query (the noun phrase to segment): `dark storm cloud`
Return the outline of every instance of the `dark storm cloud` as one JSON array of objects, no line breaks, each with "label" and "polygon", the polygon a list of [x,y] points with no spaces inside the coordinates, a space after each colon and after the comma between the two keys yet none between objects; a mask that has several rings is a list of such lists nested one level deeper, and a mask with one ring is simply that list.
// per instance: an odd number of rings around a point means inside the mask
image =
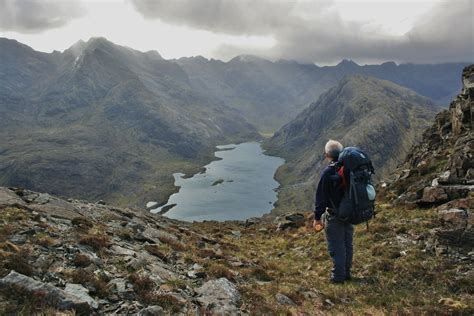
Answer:
[{"label": "dark storm cloud", "polygon": [[257,34],[269,34],[281,26],[282,20],[296,6],[295,2],[288,1],[262,0],[200,0],[196,1],[190,0],[131,0],[137,10],[146,18],[152,19],[157,18],[165,22],[172,24],[185,25],[215,32],[237,35],[244,34],[252,35]]},{"label": "dark storm cloud", "polygon": [[48,0],[0,0],[0,30],[9,31],[13,31],[23,33],[37,33],[47,29],[56,28],[64,25],[72,19],[82,15],[84,11],[79,1],[58,0],[54,1]]},{"label": "dark storm cloud", "polygon": [[232,52],[264,54],[268,57],[292,59],[304,62],[332,63],[347,57],[362,62],[391,60],[403,62],[425,62],[472,61],[474,57],[474,28],[473,24],[474,8],[474,0],[447,1],[439,4],[430,12],[418,20],[410,31],[400,36],[390,36],[376,30],[367,31],[364,24],[344,21],[332,6],[331,1],[315,1],[241,0],[237,1],[227,0],[131,0],[135,7],[145,18],[152,19],[156,18],[170,24],[183,25],[219,33],[234,35],[256,35],[271,36],[276,42],[275,46],[266,52],[240,46],[223,46],[216,52],[222,57],[231,57]]}]

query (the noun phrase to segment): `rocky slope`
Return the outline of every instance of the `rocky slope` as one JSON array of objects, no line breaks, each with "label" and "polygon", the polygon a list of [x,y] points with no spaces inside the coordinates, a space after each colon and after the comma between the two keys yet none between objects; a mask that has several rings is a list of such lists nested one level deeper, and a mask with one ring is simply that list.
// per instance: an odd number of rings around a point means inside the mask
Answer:
[{"label": "rocky slope", "polygon": [[448,110],[444,110],[437,115],[434,124],[424,132],[422,141],[412,149],[404,162],[382,188],[394,204],[410,207],[437,207],[446,224],[452,228],[447,231],[440,230],[438,233],[446,239],[472,249],[474,245],[474,127],[474,64],[464,69],[462,75],[463,89],[451,104]]},{"label": "rocky slope", "polygon": [[336,86],[325,93],[314,103],[281,129],[266,143],[266,147],[272,152],[284,157],[288,162],[277,171],[276,177],[282,185],[276,210],[291,207],[301,210],[309,210],[313,208],[315,187],[321,170],[325,165],[323,158],[324,146],[328,139],[338,139],[346,146],[356,145],[364,149],[372,158],[378,179],[382,179],[402,161],[411,147],[419,138],[439,108],[428,99],[421,96],[412,91],[385,80],[356,75],[347,77]]},{"label": "rocky slope", "polygon": [[[2,296],[0,310],[2,314],[16,304],[27,314],[51,308],[61,310],[74,310],[80,315],[102,313],[128,314],[140,311],[142,315],[162,315],[164,309],[172,313],[195,314],[200,312],[235,311],[240,303],[240,296],[234,285],[224,278],[206,282],[204,267],[191,259],[191,253],[200,254],[203,259],[222,256],[221,244],[216,240],[198,233],[187,224],[160,217],[138,209],[125,209],[73,200],[65,201],[46,194],[23,190],[12,190],[0,188],[1,246],[0,254],[2,258],[0,268],[3,278],[0,282],[4,294],[11,298],[9,302]],[[219,297],[218,305],[209,305]],[[11,297],[14,292],[20,295]]]},{"label": "rocky slope", "polygon": [[354,280],[342,286],[328,283],[330,263],[323,234],[316,234],[311,228],[311,214],[289,214],[270,222],[255,218],[242,222],[220,222],[186,223],[168,219],[141,209],[128,209],[76,200],[63,200],[47,194],[18,189],[0,187],[0,314],[55,315],[69,311],[78,315],[101,314],[176,315],[294,315],[359,314],[469,314],[474,311],[472,286],[474,254],[471,249],[459,249],[454,245],[446,252],[431,230],[443,225],[434,209],[411,210],[379,203],[377,217],[370,223],[370,230],[358,226],[355,239]]},{"label": "rocky slope", "polygon": [[60,195],[92,199],[104,199],[124,205],[136,204],[151,200],[165,201],[174,190],[172,172],[195,170],[213,158],[212,152],[214,145],[258,138],[255,128],[233,110],[190,89],[186,73],[177,64],[163,59],[155,52],[144,53],[114,44],[102,38],[93,38],[86,42],[80,41],[62,53],[56,52],[48,54],[38,52],[13,40],[0,39],[0,113],[2,120],[0,127],[0,184],[26,187]]},{"label": "rocky slope", "polygon": [[430,98],[439,104],[447,105],[457,93],[461,86],[457,78],[465,63],[431,65],[397,64],[390,62],[379,65],[358,65],[352,61],[346,60],[335,66],[319,67],[313,64],[300,64],[293,61],[281,60],[274,62],[253,56],[238,56],[227,62],[200,57],[182,58],[175,61],[188,73],[190,84],[194,89],[213,96],[239,111],[260,130],[266,132],[274,132],[293,118],[323,93],[334,86],[347,75],[359,74],[388,80],[413,90],[419,94]]}]

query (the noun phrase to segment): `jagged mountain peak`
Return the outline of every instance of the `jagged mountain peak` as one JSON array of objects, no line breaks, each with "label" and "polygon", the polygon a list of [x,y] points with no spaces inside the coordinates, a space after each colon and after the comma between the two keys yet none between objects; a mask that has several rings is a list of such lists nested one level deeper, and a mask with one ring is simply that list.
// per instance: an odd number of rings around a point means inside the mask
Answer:
[{"label": "jagged mountain peak", "polygon": [[145,52],[133,49],[129,47],[120,45],[113,42],[104,37],[92,37],[85,41],[81,39],[64,51],[65,53],[70,52],[76,57],[88,52],[93,52],[96,50],[101,50],[110,54],[116,55],[117,54],[127,54],[148,56],[149,57],[160,60],[163,59],[161,55],[156,50],[152,50]]},{"label": "jagged mountain peak", "polygon": [[336,65],[339,67],[361,67],[357,63],[352,60],[348,59],[344,59],[339,63]]}]

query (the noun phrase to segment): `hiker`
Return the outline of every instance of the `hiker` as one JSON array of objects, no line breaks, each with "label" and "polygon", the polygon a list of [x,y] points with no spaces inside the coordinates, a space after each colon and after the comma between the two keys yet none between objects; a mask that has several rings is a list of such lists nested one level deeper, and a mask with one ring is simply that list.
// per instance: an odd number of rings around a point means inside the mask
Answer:
[{"label": "hiker", "polygon": [[324,157],[329,161],[329,165],[322,171],[316,194],[313,226],[317,229],[318,226],[324,228],[330,256],[333,262],[333,267],[330,280],[333,283],[343,283],[351,278],[351,271],[353,252],[353,236],[354,228],[351,223],[336,218],[333,213],[335,208],[338,208],[344,195],[344,191],[341,185],[341,179],[337,173],[336,165],[339,155],[343,150],[343,146],[340,142],[333,140],[329,140],[325,146]]}]

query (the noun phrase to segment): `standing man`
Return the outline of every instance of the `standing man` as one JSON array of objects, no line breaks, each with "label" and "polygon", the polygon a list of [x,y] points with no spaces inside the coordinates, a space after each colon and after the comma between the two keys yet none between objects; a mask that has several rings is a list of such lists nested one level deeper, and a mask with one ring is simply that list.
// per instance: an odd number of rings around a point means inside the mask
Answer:
[{"label": "standing man", "polygon": [[353,234],[354,230],[353,225],[347,222],[343,222],[332,215],[334,208],[339,207],[344,191],[340,184],[342,183],[336,169],[336,163],[343,147],[340,142],[333,140],[329,140],[325,146],[325,158],[329,161],[329,165],[322,172],[316,193],[314,217],[313,227],[324,227],[329,253],[333,262],[333,267],[330,280],[333,283],[343,283],[351,278],[351,271],[353,252]]}]

